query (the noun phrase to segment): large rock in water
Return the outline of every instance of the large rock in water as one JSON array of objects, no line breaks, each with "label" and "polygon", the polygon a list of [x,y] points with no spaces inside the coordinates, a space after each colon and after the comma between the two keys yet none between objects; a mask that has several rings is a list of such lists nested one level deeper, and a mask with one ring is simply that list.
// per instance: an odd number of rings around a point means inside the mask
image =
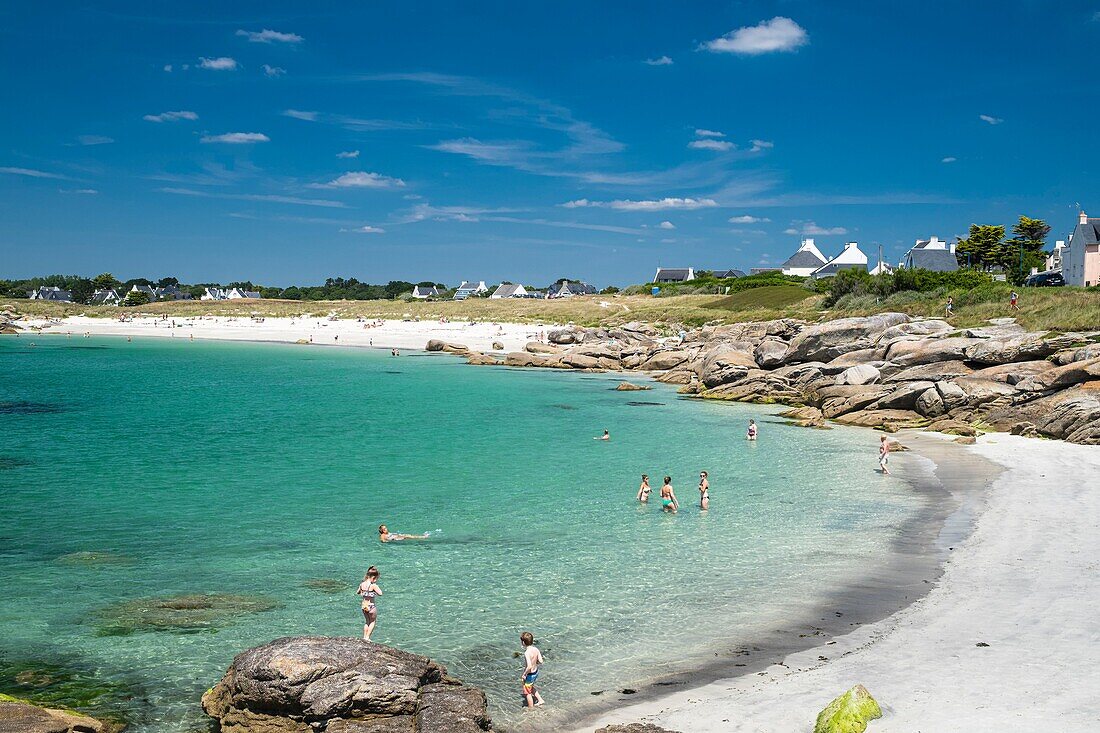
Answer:
[{"label": "large rock in water", "polygon": [[813,733],[862,733],[866,730],[868,721],[882,717],[882,709],[863,685],[857,685],[828,704],[817,717]]},{"label": "large rock in water", "polygon": [[0,694],[0,733],[104,733],[110,729],[105,723],[89,717],[66,711],[42,707]]},{"label": "large rock in water", "polygon": [[467,346],[460,344],[451,343],[436,339],[430,339],[426,345],[425,350],[431,352],[444,352],[463,355],[469,354],[469,350]]},{"label": "large rock in water", "polygon": [[829,361],[845,353],[873,347],[887,328],[909,321],[909,317],[901,313],[884,313],[878,315],[866,317],[845,318],[808,326],[792,339],[783,360],[785,364],[809,361]]},{"label": "large rock in water", "polygon": [[219,722],[221,733],[472,733],[491,730],[484,693],[447,676],[446,668],[428,658],[354,638],[309,636],[283,638],[241,653],[235,657],[224,677],[201,698],[204,711]]}]

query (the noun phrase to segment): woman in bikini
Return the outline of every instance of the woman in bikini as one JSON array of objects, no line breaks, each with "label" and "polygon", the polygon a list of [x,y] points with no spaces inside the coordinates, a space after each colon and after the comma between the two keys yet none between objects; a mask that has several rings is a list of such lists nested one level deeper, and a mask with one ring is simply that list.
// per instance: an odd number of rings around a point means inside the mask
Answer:
[{"label": "woman in bikini", "polygon": [[660,495],[662,504],[662,510],[666,512],[676,513],[678,508],[678,502],[675,496],[671,482],[671,477],[665,475],[663,484],[660,491]]},{"label": "woman in bikini", "polygon": [[392,541],[427,539],[430,536],[426,533],[421,535],[415,535],[395,533],[391,533],[384,523],[378,527],[380,541],[384,543]]},{"label": "woman in bikini", "polygon": [[649,482],[648,475],[643,474],[641,478],[641,484],[636,498],[642,503],[648,503],[648,499],[651,492],[651,488]]},{"label": "woman in bikini", "polygon": [[705,511],[709,509],[709,487],[708,474],[705,470],[700,473],[699,491],[700,493],[700,508]]},{"label": "woman in bikini", "polygon": [[383,594],[378,584],[379,572],[375,566],[370,566],[357,590],[357,594],[362,598],[361,607],[364,617],[363,640],[369,641],[377,622],[378,613],[375,598]]},{"label": "woman in bikini", "polygon": [[757,437],[757,427],[754,419],[750,419],[747,431],[747,439],[751,441],[755,441]]}]

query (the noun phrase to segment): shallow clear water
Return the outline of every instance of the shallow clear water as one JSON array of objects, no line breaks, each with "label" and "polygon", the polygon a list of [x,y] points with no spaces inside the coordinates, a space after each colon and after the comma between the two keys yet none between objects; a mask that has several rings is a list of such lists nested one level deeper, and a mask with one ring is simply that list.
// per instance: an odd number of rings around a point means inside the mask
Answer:
[{"label": "shallow clear water", "polygon": [[[15,690],[49,682],[12,682],[13,670],[51,661],[99,683],[118,682],[125,692],[99,700],[100,707],[127,707],[139,731],[194,731],[203,724],[197,700],[241,649],[287,634],[361,634],[361,616],[354,588],[368,564],[381,567],[384,594],[375,640],[436,657],[456,675],[486,688],[498,722],[517,721],[518,633],[530,628],[548,658],[540,686],[555,711],[576,711],[600,693],[705,665],[719,646],[751,641],[754,634],[808,610],[884,556],[899,529],[922,505],[901,481],[876,475],[876,438],[859,430],[814,431],[780,425],[755,406],[688,402],[663,384],[647,392],[615,392],[619,376],[470,367],[453,357],[317,347],[25,336],[0,340],[0,670],[3,689]],[[276,604],[271,610],[201,620],[186,628],[142,626],[142,617],[111,610],[135,599],[211,593],[259,596]],[[634,502],[640,473],[671,475],[683,508],[676,516]],[[400,532],[432,531],[430,541],[379,545],[375,528],[381,521]],[[710,471],[712,510],[698,511],[698,470]],[[758,443],[743,438],[750,416],[762,423]],[[611,443],[591,440],[606,427]]]}]

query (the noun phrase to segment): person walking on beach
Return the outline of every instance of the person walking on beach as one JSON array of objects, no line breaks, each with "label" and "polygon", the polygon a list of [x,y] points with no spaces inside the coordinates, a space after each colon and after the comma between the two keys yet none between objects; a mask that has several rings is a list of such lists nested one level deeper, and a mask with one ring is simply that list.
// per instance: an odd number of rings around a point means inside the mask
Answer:
[{"label": "person walking on beach", "polygon": [[649,484],[648,474],[643,474],[641,478],[641,484],[636,498],[642,503],[648,503],[648,499],[651,492],[651,488]]},{"label": "person walking on beach", "polygon": [[377,568],[372,565],[368,569],[362,582],[357,589],[357,594],[362,598],[361,607],[364,617],[363,639],[369,642],[377,623],[378,612],[375,598],[381,596],[382,592],[377,583],[380,574]]},{"label": "person walking on beach", "polygon": [[1018,312],[1020,309],[1018,305],[1018,301],[1019,297],[1018,293],[1013,289],[1010,294],[1010,305],[1012,310]]},{"label": "person walking on beach", "polygon": [[540,651],[534,644],[533,633],[524,631],[519,637],[524,648],[523,656],[525,664],[522,678],[522,690],[526,705],[529,709],[534,707],[543,705],[543,701],[535,686],[541,665],[544,661]]},{"label": "person walking on beach", "polygon": [[699,491],[700,493],[700,506],[701,510],[705,511],[709,509],[709,485],[708,474],[705,470],[700,473]]},{"label": "person walking on beach", "polygon": [[395,533],[391,533],[384,523],[378,527],[380,542],[384,543],[394,541],[428,539],[429,533],[418,535]]},{"label": "person walking on beach", "polygon": [[946,317],[950,318],[953,314],[953,309],[954,305],[952,296],[948,296],[945,306],[945,313]]},{"label": "person walking on beach", "polygon": [[889,440],[887,435],[881,436],[879,450],[880,456],[879,461],[881,472],[885,475],[891,475],[888,467],[890,448]]},{"label": "person walking on beach", "polygon": [[750,419],[747,431],[747,439],[751,441],[755,441],[757,437],[758,430],[754,419]]},{"label": "person walking on beach", "polygon": [[678,508],[678,502],[675,496],[673,488],[671,484],[671,476],[665,476],[660,492],[660,496],[662,504],[662,510],[666,512],[676,513]]}]

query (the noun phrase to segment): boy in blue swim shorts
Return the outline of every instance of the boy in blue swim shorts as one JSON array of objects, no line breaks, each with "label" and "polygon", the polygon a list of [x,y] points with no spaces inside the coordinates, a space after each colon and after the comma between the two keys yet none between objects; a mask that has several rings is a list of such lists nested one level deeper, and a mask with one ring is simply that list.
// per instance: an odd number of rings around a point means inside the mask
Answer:
[{"label": "boy in blue swim shorts", "polygon": [[519,636],[524,649],[525,666],[522,678],[523,691],[526,707],[531,708],[542,705],[543,701],[535,686],[540,666],[544,662],[540,651],[534,644],[533,635],[529,632],[524,632]]}]

